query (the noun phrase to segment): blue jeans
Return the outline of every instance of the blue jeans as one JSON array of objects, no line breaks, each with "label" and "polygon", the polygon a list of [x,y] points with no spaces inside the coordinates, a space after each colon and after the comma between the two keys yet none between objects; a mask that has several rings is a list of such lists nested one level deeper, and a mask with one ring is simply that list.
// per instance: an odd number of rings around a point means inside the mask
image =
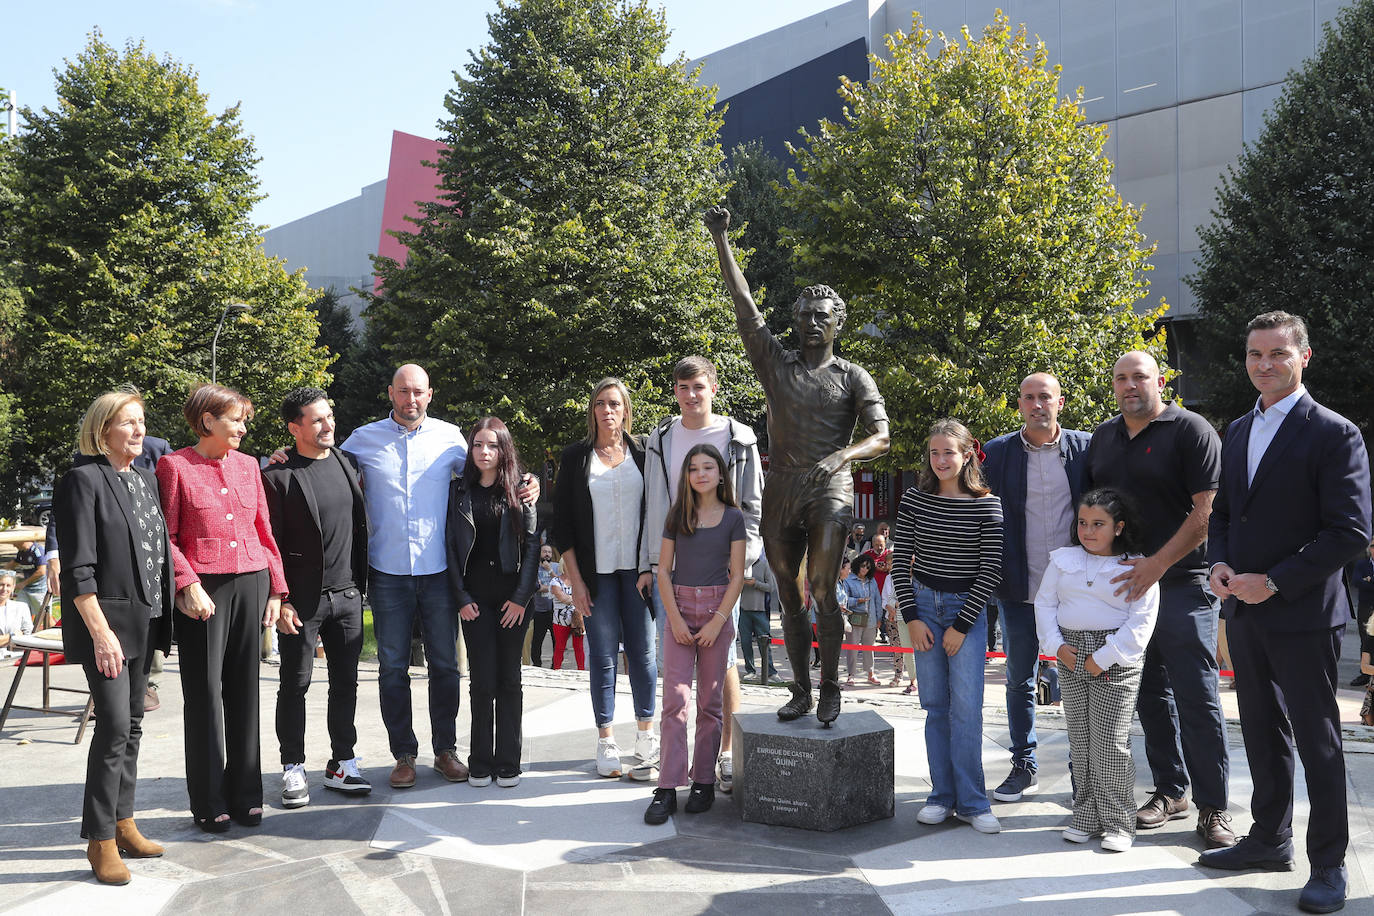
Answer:
[{"label": "blue jeans", "polygon": [[[758,636],[770,636],[770,623],[767,610],[753,611],[738,610],[738,650],[743,656],[747,675],[755,674],[754,651]],[[767,675],[772,676],[777,674],[776,666],[771,662],[771,650],[760,657],[760,665],[767,657],[769,668]]]},{"label": "blue jeans", "polygon": [[369,569],[369,596],[378,651],[380,708],[393,758],[418,754],[418,742],[412,726],[412,709],[408,668],[414,620],[418,613],[428,668],[428,688],[432,746],[435,754],[456,749],[456,726],[460,685],[456,646],[458,630],[456,601],[449,589],[446,572],[422,576],[392,575]]},{"label": "blue jeans", "polygon": [[654,714],[658,670],[655,658],[655,637],[649,609],[636,587],[638,573],[634,570],[620,570],[609,574],[596,574],[597,589],[590,617],[585,620],[586,635],[589,648],[588,668],[594,717],[598,728],[610,725],[614,719],[617,654],[620,644],[624,646],[637,722],[650,721]]},{"label": "blue jeans", "polygon": [[1013,762],[1028,764],[1032,770],[1037,768],[1036,752],[1037,738],[1035,728],[1036,686],[1038,667],[1039,647],[1033,603],[998,601],[1001,611],[999,616],[1006,656],[1005,676],[1006,682],[1006,701]]},{"label": "blue jeans", "polygon": [[1216,661],[1218,608],[1216,599],[1191,577],[1160,581],[1160,605],[1155,629],[1145,651],[1137,710],[1144,735],[1146,754],[1156,790],[1176,798],[1185,796],[1191,778],[1193,800],[1196,805],[1228,809],[1229,756],[1224,716],[1220,708],[1218,667]]},{"label": "blue jeans", "polygon": [[947,656],[941,644],[946,629],[953,624],[962,608],[966,594],[938,592],[912,580],[919,618],[930,629],[935,642],[930,650],[913,653],[920,703],[926,714],[925,736],[932,787],[927,803],[954,809],[960,815],[972,816],[992,810],[985,788],[982,760],[982,708],[986,654],[987,617],[981,613],[955,656]]}]

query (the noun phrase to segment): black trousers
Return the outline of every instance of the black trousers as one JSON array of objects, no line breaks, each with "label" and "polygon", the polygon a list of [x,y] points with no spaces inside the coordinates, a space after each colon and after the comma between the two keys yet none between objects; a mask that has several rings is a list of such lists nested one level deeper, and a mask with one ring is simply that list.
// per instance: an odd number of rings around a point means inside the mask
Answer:
[{"label": "black trousers", "polygon": [[275,716],[275,725],[283,766],[305,763],[306,694],[312,679],[316,644],[322,642],[325,650],[328,674],[327,724],[333,761],[353,759],[357,735],[355,722],[358,665],[363,643],[362,597],[359,588],[349,587],[341,590],[322,592],[318,605],[310,619],[302,621],[298,634],[279,634],[280,677]]},{"label": "black trousers", "polygon": [[262,805],[259,718],[260,627],[269,589],[269,574],[265,570],[249,573],[201,576],[201,582],[216,607],[213,615],[203,621],[186,618],[179,621],[178,651],[184,702],[184,742],[188,793],[192,815],[198,819],[213,819],[222,813],[241,814]]},{"label": "black trousers", "polygon": [[[114,838],[116,820],[133,817],[138,755],[141,741],[145,694],[149,678],[143,659],[126,659],[117,678],[108,678],[98,670],[93,661],[82,665],[94,704],[95,723],[87,763],[81,834],[82,839],[108,840]],[[150,636],[146,645],[151,646],[155,640]]]},{"label": "black trousers", "polygon": [[1273,632],[1243,613],[1228,619],[1228,644],[1237,675],[1236,690],[1244,743],[1253,780],[1252,810],[1254,826],[1250,833],[1272,844],[1291,838],[1294,797],[1294,743],[1304,764],[1310,807],[1307,835],[1308,859],[1314,868],[1341,865],[1348,843],[1347,783],[1336,691],[1337,664],[1343,627],[1299,632]]},{"label": "black trousers", "polygon": [[501,627],[502,606],[513,592],[517,581],[517,576],[492,573],[473,583],[472,597],[478,605],[479,615],[476,620],[462,622],[468,657],[471,725],[468,765],[471,773],[479,776],[520,774],[523,697],[521,681],[521,661],[525,624]]},{"label": "black trousers", "polygon": [[531,609],[526,614],[526,624],[531,627],[530,655],[533,666],[542,668],[542,660],[544,641],[552,635],[552,610],[545,612],[539,612]]}]

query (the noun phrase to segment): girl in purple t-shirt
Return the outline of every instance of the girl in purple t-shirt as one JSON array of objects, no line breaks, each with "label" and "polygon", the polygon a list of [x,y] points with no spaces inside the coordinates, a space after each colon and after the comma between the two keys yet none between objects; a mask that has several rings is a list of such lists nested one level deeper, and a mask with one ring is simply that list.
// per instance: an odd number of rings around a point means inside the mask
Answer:
[{"label": "girl in purple t-shirt", "polygon": [[698,677],[696,735],[691,768],[691,792],[684,809],[689,813],[706,812],[714,801],[715,764],[720,748],[722,721],[722,687],[730,645],[735,636],[731,612],[743,588],[746,530],[721,453],[710,444],[692,446],[684,458],[675,502],[669,511],[662,540],[657,583],[672,637],[663,646],[663,689],[659,786],[644,816],[647,824],[663,824],[676,811],[676,789],[688,783],[689,772],[686,735],[687,709],[694,668]]}]

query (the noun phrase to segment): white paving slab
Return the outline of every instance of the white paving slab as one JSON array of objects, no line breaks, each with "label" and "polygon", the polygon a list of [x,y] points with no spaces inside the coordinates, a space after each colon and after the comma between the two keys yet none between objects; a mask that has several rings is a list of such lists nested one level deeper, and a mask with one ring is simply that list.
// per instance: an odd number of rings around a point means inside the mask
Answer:
[{"label": "white paving slab", "polygon": [[142,876],[134,872],[131,883],[121,886],[100,885],[93,876],[83,881],[70,883],[54,893],[38,896],[7,911],[16,916],[53,916],[57,914],[98,914],[102,916],[146,916],[157,912],[170,901],[182,885],[178,882]]},{"label": "white paving slab", "polygon": [[649,800],[648,788],[644,783],[590,777],[584,772],[534,770],[527,770],[519,786],[509,790],[498,787],[444,786],[395,800],[380,823],[371,844],[374,848],[407,852],[525,871],[531,871],[567,862],[583,860],[675,836],[673,823],[655,827],[644,824],[643,814]]}]

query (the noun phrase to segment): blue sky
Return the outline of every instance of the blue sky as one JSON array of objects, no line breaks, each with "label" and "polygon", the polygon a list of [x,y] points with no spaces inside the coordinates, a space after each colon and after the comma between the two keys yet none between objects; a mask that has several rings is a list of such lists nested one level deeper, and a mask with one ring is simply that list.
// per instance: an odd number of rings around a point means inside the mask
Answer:
[{"label": "blue sky", "polygon": [[[90,31],[98,26],[107,42],[121,48],[127,39],[142,40],[157,56],[167,54],[193,67],[215,113],[240,102],[242,124],[256,140],[262,191],[269,196],[254,211],[258,223],[280,225],[358,194],[360,187],[385,177],[392,129],[433,137],[452,75],[469,60],[468,51],[486,42],[486,15],[496,8],[495,0],[168,0],[52,0],[0,5],[0,75],[0,87],[17,91],[20,105],[40,108],[54,103],[53,70],[82,51]],[[661,0],[672,32],[671,50],[694,58],[840,3],[836,0]]]}]

